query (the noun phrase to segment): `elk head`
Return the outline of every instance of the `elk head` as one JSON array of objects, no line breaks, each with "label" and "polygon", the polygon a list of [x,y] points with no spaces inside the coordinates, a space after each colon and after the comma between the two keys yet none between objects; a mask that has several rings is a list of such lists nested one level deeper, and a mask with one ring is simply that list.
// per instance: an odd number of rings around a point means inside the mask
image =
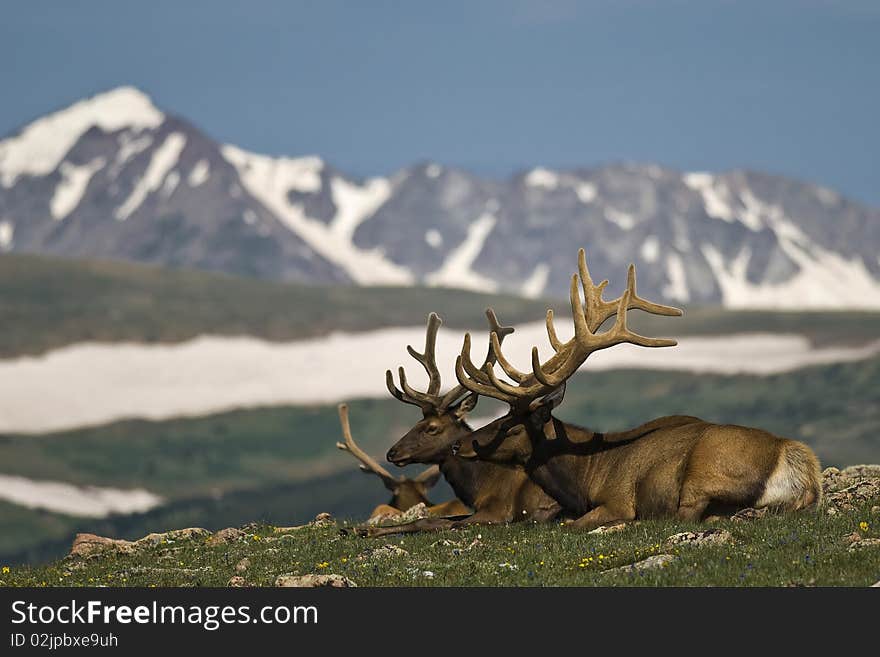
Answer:
[{"label": "elk head", "polygon": [[[571,276],[570,301],[574,326],[574,336],[564,344],[558,337],[554,326],[552,309],[547,311],[546,320],[547,334],[555,355],[544,363],[540,361],[537,346],[531,350],[531,372],[517,370],[502,354],[500,341],[490,334],[490,350],[494,358],[478,369],[470,358],[471,346],[470,334],[465,335],[462,351],[456,361],[456,374],[460,384],[473,393],[495,398],[509,404],[509,412],[453,446],[459,457],[469,459],[477,458],[497,463],[528,464],[537,448],[549,438],[565,440],[564,426],[552,418],[551,412],[562,400],[566,382],[593,352],[624,343],[647,347],[676,346],[676,340],[641,336],[627,328],[627,311],[635,309],[658,315],[681,316],[680,309],[648,301],[637,296],[635,267],[629,266],[626,289],[619,298],[607,301],[602,298],[607,279],[595,286],[588,270],[584,250],[580,249],[578,255],[578,273]],[[497,377],[493,364],[496,360],[512,384]],[[615,322],[609,329],[599,332],[600,327],[609,319],[616,316]],[[579,287],[583,292],[584,300],[582,304]]]},{"label": "elk head", "polygon": [[411,479],[403,476],[396,477],[391,474],[358,446],[355,442],[351,433],[347,404],[338,404],[338,410],[344,442],[337,442],[336,447],[350,453],[359,461],[361,471],[378,476],[386,488],[393,494],[389,506],[402,510],[406,510],[420,503],[432,505],[428,498],[428,490],[436,484],[440,476],[440,469],[435,466],[428,468],[416,477]]},{"label": "elk head", "polygon": [[[391,370],[386,371],[387,388],[398,401],[418,406],[424,417],[387,452],[387,459],[400,467],[410,463],[441,463],[451,455],[452,446],[458,439],[472,431],[465,421],[465,417],[476,405],[478,396],[463,385],[456,386],[444,394],[440,394],[441,379],[435,356],[436,336],[442,321],[436,313],[430,313],[428,320],[424,353],[419,353],[410,346],[406,346],[409,354],[422,365],[430,378],[426,392],[415,391],[408,383],[403,366],[398,369],[401,390],[396,387]],[[492,335],[499,345],[507,335],[513,332],[514,328],[501,326],[493,310],[489,309],[486,313]],[[493,356],[491,347],[484,363],[490,366]]]}]

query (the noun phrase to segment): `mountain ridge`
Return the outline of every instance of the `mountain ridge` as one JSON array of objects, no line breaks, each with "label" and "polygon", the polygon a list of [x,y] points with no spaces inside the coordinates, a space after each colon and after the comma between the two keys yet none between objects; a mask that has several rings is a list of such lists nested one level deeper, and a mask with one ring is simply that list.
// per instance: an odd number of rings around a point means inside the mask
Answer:
[{"label": "mountain ridge", "polygon": [[41,117],[0,142],[0,250],[41,253],[80,258],[110,258],[296,282],[371,285],[429,285],[536,297],[567,288],[576,247],[587,246],[593,272],[611,277],[610,293],[620,290],[626,264],[633,260],[639,268],[641,293],[671,303],[719,304],[729,308],[776,308],[793,309],[880,308],[880,211],[849,201],[831,189],[760,172],[736,170],[724,173],[682,172],[652,164],[619,164],[558,170],[538,166],[503,179],[486,178],[426,160],[386,176],[360,178],[344,174],[318,156],[280,157],[261,155],[210,138],[185,119],[156,108],[147,96],[133,87],[119,87]]}]

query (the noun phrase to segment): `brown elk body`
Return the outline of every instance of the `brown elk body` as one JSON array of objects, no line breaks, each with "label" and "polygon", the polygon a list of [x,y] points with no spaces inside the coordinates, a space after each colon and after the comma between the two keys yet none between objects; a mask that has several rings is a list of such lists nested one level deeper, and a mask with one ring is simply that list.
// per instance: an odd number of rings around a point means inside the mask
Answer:
[{"label": "brown elk body", "polygon": [[[708,513],[751,507],[770,507],[781,510],[797,510],[819,502],[821,494],[819,463],[812,451],[805,445],[755,428],[714,424],[689,416],[661,417],[629,431],[604,435],[562,422],[550,413],[563,397],[565,382],[592,352],[625,342],[647,347],[674,346],[674,340],[642,337],[626,327],[626,312],[632,308],[663,315],[680,315],[682,311],[638,298],[635,289],[635,271],[631,265],[626,291],[615,301],[604,301],[601,293],[608,281],[593,285],[582,249],[579,255],[579,275],[573,276],[570,295],[576,335],[566,344],[557,339],[551,312],[547,319],[548,334],[555,353],[545,364],[540,362],[536,347],[532,353],[532,372],[520,372],[500,352],[500,341],[492,340],[496,360],[515,383],[507,383],[496,376],[492,367],[477,368],[470,361],[468,335],[455,367],[460,382],[473,392],[507,401],[511,412],[456,444],[458,457],[519,466],[566,510],[578,516],[574,526],[589,529],[617,520],[672,516],[687,520],[699,520]],[[616,316],[615,325],[603,332],[597,331],[607,319]],[[577,280],[581,281],[586,304],[581,304]]]},{"label": "brown elk body", "polygon": [[376,475],[393,495],[388,503],[377,506],[370,515],[370,519],[394,517],[419,504],[426,504],[428,515],[443,516],[457,516],[467,514],[471,512],[458,498],[439,505],[433,505],[428,498],[428,490],[436,484],[442,474],[437,466],[429,467],[413,478],[392,475],[357,445],[352,436],[346,404],[339,404],[338,410],[344,442],[338,442],[337,447],[352,454],[360,463],[360,468],[363,472]]},{"label": "brown elk body", "polygon": [[[520,469],[505,467],[482,461],[461,459],[453,454],[452,446],[473,432],[464,419],[476,404],[477,396],[460,385],[440,396],[440,380],[434,357],[436,334],[441,322],[438,316],[433,313],[429,316],[425,353],[420,355],[408,346],[409,352],[425,367],[430,379],[428,391],[423,393],[413,389],[408,385],[403,368],[398,369],[402,391],[395,386],[391,372],[387,372],[387,382],[390,391],[398,400],[419,406],[424,417],[388,451],[387,460],[400,466],[415,463],[435,464],[460,499],[475,511],[461,520],[427,519],[396,527],[372,528],[364,532],[371,536],[430,530],[473,524],[510,522],[524,520],[544,521],[555,517],[560,511],[560,505],[536,484]],[[501,327],[492,311],[488,315],[492,333],[501,340],[514,329]]]}]

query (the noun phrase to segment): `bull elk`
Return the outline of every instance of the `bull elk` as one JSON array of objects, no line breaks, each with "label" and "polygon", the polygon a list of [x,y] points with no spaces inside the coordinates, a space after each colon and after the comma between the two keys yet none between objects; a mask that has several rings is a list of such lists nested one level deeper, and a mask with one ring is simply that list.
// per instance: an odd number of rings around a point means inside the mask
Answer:
[{"label": "bull elk", "polygon": [[338,404],[338,411],[344,442],[337,442],[336,447],[349,453],[360,462],[359,467],[363,472],[376,475],[393,496],[388,503],[377,506],[369,516],[370,520],[382,518],[392,518],[421,503],[428,507],[427,512],[431,515],[443,516],[447,515],[458,516],[470,514],[470,510],[457,499],[438,505],[433,505],[428,498],[428,490],[436,484],[441,475],[439,467],[433,466],[426,469],[414,478],[400,476],[396,477],[391,474],[357,445],[351,433],[347,404]]},{"label": "bull elk", "polygon": [[[635,268],[630,264],[626,289],[619,298],[606,302],[602,297],[607,281],[594,285],[581,248],[577,273],[571,278],[570,301],[575,330],[573,339],[563,343],[556,335],[552,310],[546,314],[547,333],[554,354],[542,364],[536,347],[531,350],[531,371],[519,371],[502,355],[500,340],[490,335],[492,355],[513,384],[498,377],[491,362],[477,369],[470,359],[470,338],[467,334],[455,367],[459,383],[474,393],[498,399],[508,404],[509,413],[455,444],[458,457],[519,466],[567,510],[576,515],[575,528],[591,529],[612,522],[651,517],[673,517],[694,522],[708,515],[748,507],[797,510],[820,502],[821,490],[818,459],[806,445],[755,428],[714,424],[689,416],[662,417],[623,433],[603,434],[559,421],[551,412],[562,400],[566,382],[593,352],[624,343],[653,348],[675,346],[675,340],[642,336],[627,328],[627,311],[636,310],[663,316],[681,316],[681,310],[651,302],[637,296]],[[616,315],[612,327],[599,332],[604,323]]]},{"label": "bull elk", "polygon": [[[411,346],[407,347],[409,354],[420,363],[427,373],[429,380],[427,389],[422,393],[409,385],[403,366],[398,369],[400,388],[396,387],[392,371],[386,371],[386,381],[389,391],[399,401],[419,407],[424,417],[387,452],[387,460],[399,466],[415,463],[431,464],[439,469],[459,499],[474,509],[474,513],[461,520],[430,518],[395,527],[373,527],[360,532],[370,536],[431,530],[481,523],[498,523],[525,520],[543,521],[555,517],[560,509],[559,505],[538,486],[521,470],[478,461],[461,459],[453,454],[452,447],[458,440],[472,432],[464,417],[475,407],[478,397],[462,385],[455,386],[444,394],[440,393],[442,383],[435,355],[437,333],[442,321],[436,313],[430,313],[428,320],[424,353],[418,353]],[[501,326],[492,310],[487,312],[491,334],[499,345],[513,329]],[[491,365],[493,354],[490,348],[484,364]]]}]

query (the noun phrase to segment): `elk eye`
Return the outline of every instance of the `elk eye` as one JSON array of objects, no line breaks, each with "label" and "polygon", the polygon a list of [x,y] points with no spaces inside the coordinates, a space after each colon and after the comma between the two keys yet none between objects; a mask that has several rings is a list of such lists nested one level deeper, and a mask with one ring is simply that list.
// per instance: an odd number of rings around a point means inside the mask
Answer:
[{"label": "elk eye", "polygon": [[427,429],[426,427],[426,432],[431,435],[435,435],[439,433],[441,428],[437,425],[435,425],[431,424],[433,425],[428,425]]}]

